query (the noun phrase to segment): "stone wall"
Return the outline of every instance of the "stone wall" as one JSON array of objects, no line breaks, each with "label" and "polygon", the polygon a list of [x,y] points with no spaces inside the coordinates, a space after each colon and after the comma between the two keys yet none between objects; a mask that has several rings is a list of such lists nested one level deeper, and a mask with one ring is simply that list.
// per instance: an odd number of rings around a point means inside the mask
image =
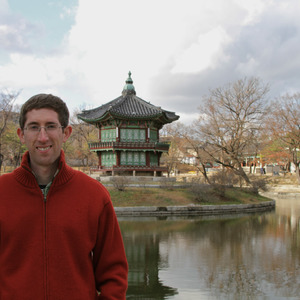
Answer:
[{"label": "stone wall", "polygon": [[159,207],[155,206],[147,207],[143,206],[137,207],[115,207],[115,211],[118,216],[160,216],[183,215],[223,215],[230,214],[251,213],[256,212],[269,211],[275,209],[275,200],[253,204],[247,204],[225,205],[200,205],[178,206],[167,206]]}]

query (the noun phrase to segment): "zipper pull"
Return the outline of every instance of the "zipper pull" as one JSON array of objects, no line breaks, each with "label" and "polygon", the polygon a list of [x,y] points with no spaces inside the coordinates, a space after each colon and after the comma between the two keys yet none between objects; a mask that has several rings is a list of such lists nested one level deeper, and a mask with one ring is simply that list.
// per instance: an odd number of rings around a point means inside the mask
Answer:
[{"label": "zipper pull", "polygon": [[46,188],[41,188],[41,191],[43,195],[44,201],[45,203],[47,201],[47,197]]}]

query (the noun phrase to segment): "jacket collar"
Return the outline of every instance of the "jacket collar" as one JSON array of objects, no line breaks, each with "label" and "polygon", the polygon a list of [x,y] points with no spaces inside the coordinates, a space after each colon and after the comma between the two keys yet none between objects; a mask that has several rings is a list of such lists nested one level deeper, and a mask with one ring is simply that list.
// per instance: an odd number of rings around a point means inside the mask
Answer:
[{"label": "jacket collar", "polygon": [[[14,171],[13,173],[17,181],[21,183],[21,184],[32,188],[37,186],[37,182],[33,173],[32,172],[29,162],[29,153],[28,151],[23,155],[22,159],[21,166],[15,170]],[[61,153],[59,162],[58,167],[59,171],[57,175],[55,177],[53,181],[53,184],[57,185],[61,185],[66,183],[72,178],[75,173],[75,171],[65,163],[65,155],[63,150],[61,150]]]}]

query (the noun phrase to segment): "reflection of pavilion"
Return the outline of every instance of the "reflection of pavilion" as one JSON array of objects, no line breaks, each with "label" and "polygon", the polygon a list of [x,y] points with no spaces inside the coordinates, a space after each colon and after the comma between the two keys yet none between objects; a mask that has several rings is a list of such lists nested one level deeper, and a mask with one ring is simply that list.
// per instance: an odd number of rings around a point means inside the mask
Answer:
[{"label": "reflection of pavilion", "polygon": [[176,289],[163,285],[159,278],[159,266],[161,262],[161,258],[159,252],[159,237],[156,235],[137,235],[135,233],[124,236],[124,243],[129,266],[129,276],[128,281],[129,285],[127,293],[127,299],[146,299],[150,300],[165,299],[170,296],[177,294]]}]

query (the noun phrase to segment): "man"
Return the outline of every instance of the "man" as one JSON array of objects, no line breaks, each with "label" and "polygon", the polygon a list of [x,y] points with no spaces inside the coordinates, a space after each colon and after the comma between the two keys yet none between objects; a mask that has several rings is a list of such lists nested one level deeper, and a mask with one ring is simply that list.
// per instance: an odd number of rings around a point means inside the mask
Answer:
[{"label": "man", "polygon": [[59,98],[53,95],[39,94],[29,99],[22,107],[19,121],[21,126],[16,133],[29,150],[23,156],[21,166],[11,173],[0,176],[0,300],[7,300],[91,300],[124,300],[126,292],[128,267],[121,235],[116,216],[108,192],[100,183],[81,172],[74,170],[66,164],[62,145],[70,136],[72,129],[68,124],[69,114],[66,104]]}]

